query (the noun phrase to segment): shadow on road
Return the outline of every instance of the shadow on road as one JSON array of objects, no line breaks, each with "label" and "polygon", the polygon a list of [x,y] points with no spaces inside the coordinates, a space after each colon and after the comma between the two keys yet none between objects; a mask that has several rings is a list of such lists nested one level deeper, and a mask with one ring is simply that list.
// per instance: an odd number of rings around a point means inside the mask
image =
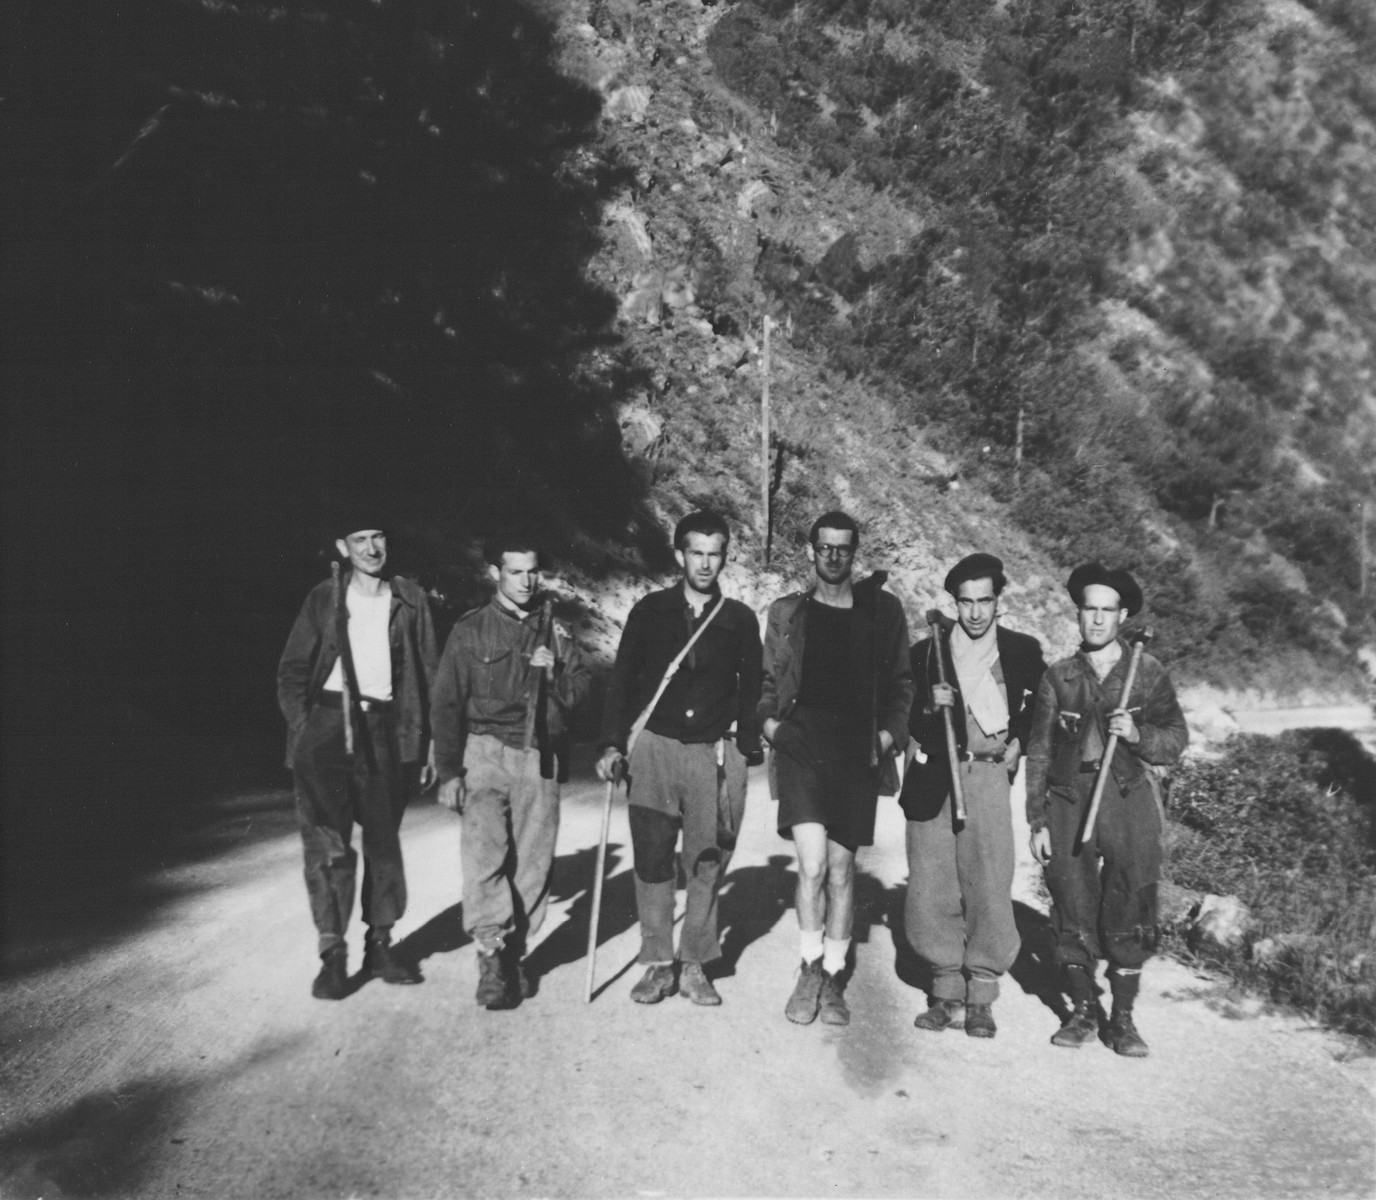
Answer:
[{"label": "shadow on road", "polygon": [[[533,982],[561,966],[570,964],[586,957],[591,905],[591,890],[596,863],[596,848],[588,847],[555,859],[551,876],[550,900],[555,903],[572,899],[564,921],[532,951],[525,967]],[[633,877],[630,871],[613,874],[623,860],[621,845],[608,843],[607,852],[607,875],[603,887],[598,935],[599,947],[628,929],[637,921]]]},{"label": "shadow on road", "polygon": [[461,903],[457,903],[437,914],[396,944],[395,949],[396,956],[404,962],[417,967],[434,954],[455,951],[470,943],[472,939],[463,929]]},{"label": "shadow on road", "polygon": [[713,977],[732,977],[744,948],[768,933],[779,921],[792,902],[796,879],[792,856],[771,855],[765,865],[744,867],[730,871],[723,882],[719,902],[719,922],[725,933],[722,939],[722,957],[712,969]]},{"label": "shadow on road", "polygon": [[1062,994],[1060,970],[1055,960],[1055,935],[1050,918],[1026,904],[1014,901],[1014,915],[1021,941],[1019,952],[1010,974],[1026,994],[1037,998],[1063,1022],[1069,1013]]}]

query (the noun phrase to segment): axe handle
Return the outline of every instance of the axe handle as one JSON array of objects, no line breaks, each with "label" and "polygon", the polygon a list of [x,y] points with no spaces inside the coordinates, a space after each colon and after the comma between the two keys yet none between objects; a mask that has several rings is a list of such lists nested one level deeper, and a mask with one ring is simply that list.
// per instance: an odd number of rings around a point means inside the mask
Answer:
[{"label": "axe handle", "polygon": [[[1091,796],[1090,806],[1079,841],[1081,846],[1088,843],[1093,833],[1106,784],[1111,771],[1111,764],[1119,740],[1116,734],[1110,734],[1104,752]],[[1134,645],[1119,704],[1120,709],[1128,704],[1145,643],[1139,639]]]},{"label": "axe handle", "polygon": [[[948,706],[942,706],[947,751],[950,770],[955,819],[963,823],[968,819],[959,769],[959,755],[951,710]],[[940,625],[933,621],[930,626],[937,667],[938,680],[943,686],[947,683],[940,639]]]}]

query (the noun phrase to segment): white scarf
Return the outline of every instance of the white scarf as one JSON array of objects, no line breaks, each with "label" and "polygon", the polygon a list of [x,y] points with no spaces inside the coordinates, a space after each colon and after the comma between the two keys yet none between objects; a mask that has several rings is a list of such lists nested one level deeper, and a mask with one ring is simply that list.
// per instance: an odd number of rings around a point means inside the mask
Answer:
[{"label": "white scarf", "polygon": [[1005,689],[993,674],[998,658],[996,625],[991,624],[989,631],[978,640],[972,639],[958,623],[952,629],[949,642],[953,665],[964,701],[985,735],[991,737],[1009,728],[1009,714]]}]

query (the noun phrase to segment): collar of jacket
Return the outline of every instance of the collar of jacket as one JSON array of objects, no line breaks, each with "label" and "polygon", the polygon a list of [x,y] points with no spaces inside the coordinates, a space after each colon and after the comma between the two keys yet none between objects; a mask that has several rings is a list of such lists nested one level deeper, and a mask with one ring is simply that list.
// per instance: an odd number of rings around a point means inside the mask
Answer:
[{"label": "collar of jacket", "polygon": [[506,619],[516,623],[525,628],[530,617],[536,615],[535,611],[528,612],[524,617],[517,616],[515,612],[501,601],[500,596],[495,593],[489,602],[489,606]]},{"label": "collar of jacket", "polygon": [[[878,598],[888,577],[888,571],[878,570],[852,586],[854,607],[872,614],[877,610]],[[801,620],[808,600],[814,597],[817,589],[815,585],[792,595],[796,605],[790,619],[795,622]]]},{"label": "collar of jacket", "polygon": [[[667,609],[690,609],[682,580],[666,588],[647,594],[644,600],[656,607]],[[714,584],[702,613],[710,612],[722,596],[719,584]]]},{"label": "collar of jacket", "polygon": [[[1064,677],[1068,680],[1085,675],[1097,680],[1099,677],[1086,651],[1081,648],[1071,658]],[[1123,652],[1100,682],[1105,681],[1122,667],[1130,657],[1131,649],[1121,636],[1115,639]]]},{"label": "collar of jacket", "polygon": [[[418,607],[423,599],[423,593],[418,584],[406,577],[398,575],[393,575],[384,581],[388,583],[393,598],[413,608]],[[351,567],[340,574],[341,590],[346,590],[352,578],[353,571]]]}]

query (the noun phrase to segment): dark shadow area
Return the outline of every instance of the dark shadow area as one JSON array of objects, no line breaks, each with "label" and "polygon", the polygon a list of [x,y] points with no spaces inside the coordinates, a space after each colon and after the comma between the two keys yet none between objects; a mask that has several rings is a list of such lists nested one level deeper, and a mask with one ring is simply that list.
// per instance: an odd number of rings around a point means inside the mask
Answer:
[{"label": "dark shadow area", "polygon": [[906,933],[905,916],[906,883],[891,887],[884,896],[885,910],[894,945],[895,957],[894,967],[895,975],[907,985],[930,995],[934,983],[930,966],[913,949]]},{"label": "dark shadow area", "polygon": [[262,1046],[229,1069],[203,1079],[173,1076],[135,1079],[108,1090],[91,1093],[41,1117],[8,1123],[0,1131],[0,1194],[8,1198],[55,1196],[86,1197],[147,1194],[147,1185],[161,1158],[182,1153],[177,1135],[179,1119],[198,1092],[233,1080],[283,1052],[286,1042]]},{"label": "dark shadow area", "polygon": [[1034,996],[1053,1012],[1059,1022],[1064,1022],[1070,1011],[1063,994],[1060,969],[1056,962],[1055,949],[1056,943],[1054,930],[1048,916],[1016,900],[1013,905],[1015,919],[1021,943],[1017,958],[1009,973],[1025,994]]},{"label": "dark shadow area", "polygon": [[406,963],[418,967],[434,954],[453,952],[470,943],[473,939],[463,930],[462,915],[462,904],[458,903],[444,910],[395,944],[394,951],[397,957]]},{"label": "dark shadow area", "polygon": [[617,299],[588,280],[585,267],[600,242],[600,206],[625,173],[596,148],[600,94],[558,73],[548,19],[519,0],[351,0],[316,8],[137,0],[70,18],[60,5],[18,5],[7,42],[3,353],[5,514],[15,536],[3,586],[4,944],[27,934],[41,897],[71,897],[104,932],[128,926],[159,901],[141,882],[150,868],[179,861],[208,758],[215,786],[286,786],[273,674],[289,626],[309,587],[326,575],[324,514],[331,494],[367,489],[390,513],[392,563],[461,608],[480,597],[478,540],[502,526],[535,526],[551,551],[597,575],[628,556],[661,566],[670,559],[664,533],[643,505],[643,480],[624,459],[612,406],[641,376],[611,331]]},{"label": "dark shadow area", "polygon": [[724,932],[722,939],[722,956],[709,972],[715,978],[734,976],[743,949],[773,929],[793,902],[797,878],[791,855],[771,855],[765,865],[742,867],[730,870],[722,884],[719,901],[719,923]]},{"label": "dark shadow area", "polygon": [[[556,902],[573,899],[562,924],[552,931],[530,954],[526,961],[526,968],[534,987],[540,978],[558,968],[586,958],[597,850],[591,847],[556,857],[551,874],[550,900]],[[635,924],[637,919],[633,872],[612,874],[623,860],[620,844],[608,843],[606,862],[606,876],[602,891],[597,946],[602,946]]]}]

